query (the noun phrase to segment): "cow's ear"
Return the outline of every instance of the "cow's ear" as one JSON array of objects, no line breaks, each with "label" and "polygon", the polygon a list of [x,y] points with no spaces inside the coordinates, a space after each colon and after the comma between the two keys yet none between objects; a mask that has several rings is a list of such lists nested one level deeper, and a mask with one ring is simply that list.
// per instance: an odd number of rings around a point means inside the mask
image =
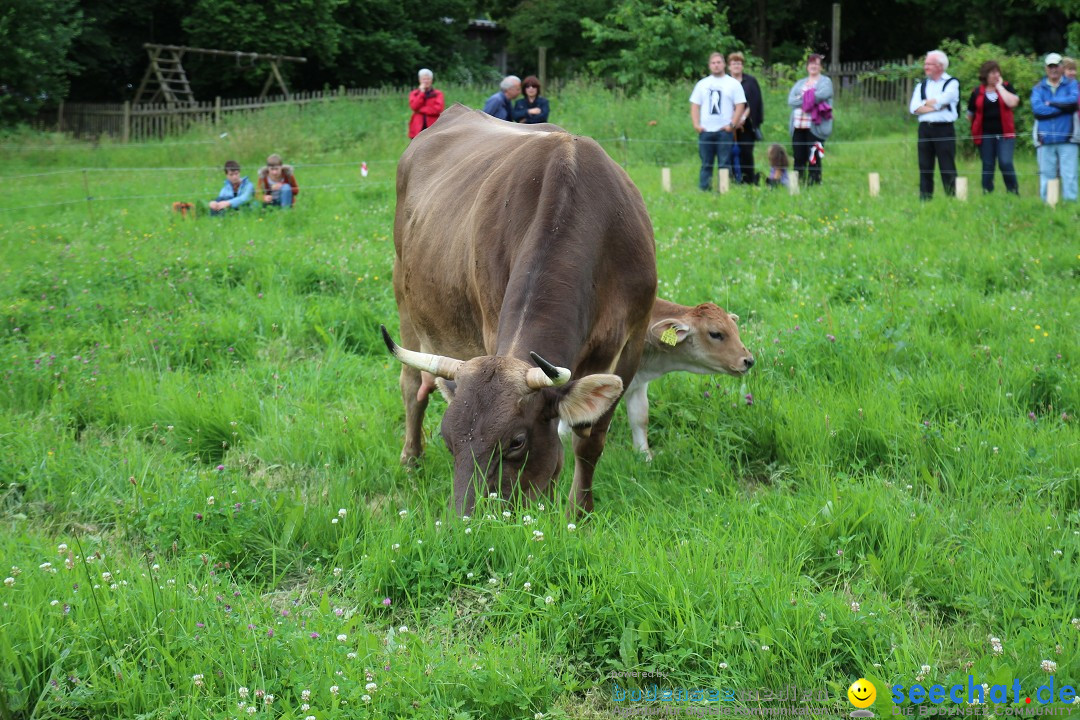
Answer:
[{"label": "cow's ear", "polygon": [[684,322],[675,318],[668,318],[652,324],[648,331],[651,338],[659,344],[673,346],[682,341],[689,335],[690,327]]},{"label": "cow's ear", "polygon": [[456,382],[442,378],[435,378],[436,385],[447,403],[449,403],[453,400],[456,390]]},{"label": "cow's ear", "polygon": [[571,427],[593,424],[610,409],[623,392],[623,384],[620,376],[608,374],[594,374],[573,381],[563,388],[558,401],[558,416]]},{"label": "cow's ear", "polygon": [[732,321],[737,323],[739,321],[739,317],[738,315],[733,313],[729,313],[729,317]]}]

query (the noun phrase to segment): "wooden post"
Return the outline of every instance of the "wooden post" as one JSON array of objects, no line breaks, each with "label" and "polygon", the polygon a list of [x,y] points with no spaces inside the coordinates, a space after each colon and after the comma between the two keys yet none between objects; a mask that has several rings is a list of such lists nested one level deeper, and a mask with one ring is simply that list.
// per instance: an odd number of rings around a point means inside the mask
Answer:
[{"label": "wooden post", "polygon": [[791,196],[799,195],[800,191],[799,182],[800,184],[800,176],[798,172],[792,172],[788,174],[789,182],[789,192]]},{"label": "wooden post", "polygon": [[[909,100],[913,92],[912,78],[908,76],[904,78],[904,98],[901,100]],[[914,59],[912,55],[908,53],[906,60],[906,64],[909,66],[914,63]]]},{"label": "wooden post", "polygon": [[89,219],[92,223],[94,220],[92,209],[92,198],[90,194],[88,182],[87,170],[82,170],[84,190],[86,196]]},{"label": "wooden post", "polygon": [[129,142],[131,134],[131,101],[125,101],[123,108],[123,117],[122,142],[126,143]]},{"label": "wooden post", "polygon": [[538,46],[538,69],[539,81],[542,88],[547,88],[546,65],[546,56],[547,46]]},{"label": "wooden post", "polygon": [[670,193],[672,191],[671,178],[671,169],[667,167],[663,167],[661,170],[662,191]]},{"label": "wooden post", "polygon": [[718,168],[718,191],[722,194],[726,194],[730,188],[730,170],[727,168]]},{"label": "wooden post", "polygon": [[1046,202],[1050,207],[1055,208],[1059,201],[1060,197],[1061,180],[1058,178],[1055,178],[1048,180],[1046,191]]},{"label": "wooden post", "polygon": [[878,197],[880,193],[880,174],[875,172],[869,174],[869,193],[871,197]]},{"label": "wooden post", "polygon": [[968,198],[968,179],[965,177],[956,177],[955,184],[956,198],[961,201],[966,201]]},{"label": "wooden post", "polygon": [[835,1],[832,5],[832,40],[830,70],[834,75],[838,73],[840,58],[840,36],[841,14],[841,4]]},{"label": "wooden post", "polygon": [[213,115],[213,123],[216,128],[219,125],[221,120],[221,96],[215,96]]},{"label": "wooden post", "polygon": [[64,103],[63,99],[61,99],[58,106],[57,123],[57,132],[62,133],[63,131],[63,125]]}]

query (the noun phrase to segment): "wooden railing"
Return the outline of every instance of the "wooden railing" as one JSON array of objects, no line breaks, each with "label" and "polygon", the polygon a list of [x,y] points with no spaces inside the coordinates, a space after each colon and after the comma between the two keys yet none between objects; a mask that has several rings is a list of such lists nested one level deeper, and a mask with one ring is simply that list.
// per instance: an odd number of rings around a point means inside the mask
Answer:
[{"label": "wooden railing", "polygon": [[254,111],[284,105],[301,106],[313,103],[330,102],[344,99],[363,100],[392,96],[397,97],[407,94],[408,90],[390,88],[340,89],[329,91],[309,91],[268,97],[224,98],[217,97],[212,101],[189,103],[142,103],[134,106],[130,102],[118,103],[61,103],[58,108],[40,113],[31,125],[36,129],[69,133],[78,138],[91,138],[107,135],[125,142],[159,138],[182,132],[194,124],[218,125],[230,113]]}]

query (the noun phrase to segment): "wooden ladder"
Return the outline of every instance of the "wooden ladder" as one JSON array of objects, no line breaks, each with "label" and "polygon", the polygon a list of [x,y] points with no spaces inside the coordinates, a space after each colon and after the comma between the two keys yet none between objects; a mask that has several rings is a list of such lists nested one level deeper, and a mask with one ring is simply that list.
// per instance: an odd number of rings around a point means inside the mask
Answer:
[{"label": "wooden ladder", "polygon": [[[195,104],[195,98],[182,63],[183,49],[177,49],[157,47],[146,47],[150,62],[133,100],[133,104],[144,102],[153,103],[159,101],[170,103],[178,103]],[[146,94],[147,99],[143,99]]]}]

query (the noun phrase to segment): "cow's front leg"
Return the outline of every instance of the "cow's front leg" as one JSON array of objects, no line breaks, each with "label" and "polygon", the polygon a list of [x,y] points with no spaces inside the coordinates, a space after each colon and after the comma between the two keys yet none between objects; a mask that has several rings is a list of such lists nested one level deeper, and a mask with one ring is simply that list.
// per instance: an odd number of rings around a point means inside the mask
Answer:
[{"label": "cow's front leg", "polygon": [[425,411],[429,401],[428,393],[421,391],[424,386],[420,371],[403,364],[400,377],[400,385],[405,413],[405,440],[400,459],[402,465],[413,467],[423,452],[423,420]]},{"label": "cow's front leg", "polygon": [[613,413],[612,408],[594,424],[587,436],[575,435],[573,441],[575,460],[573,479],[569,499],[568,515],[573,518],[593,512],[593,500],[592,487],[595,468],[603,452],[608,429]]}]

